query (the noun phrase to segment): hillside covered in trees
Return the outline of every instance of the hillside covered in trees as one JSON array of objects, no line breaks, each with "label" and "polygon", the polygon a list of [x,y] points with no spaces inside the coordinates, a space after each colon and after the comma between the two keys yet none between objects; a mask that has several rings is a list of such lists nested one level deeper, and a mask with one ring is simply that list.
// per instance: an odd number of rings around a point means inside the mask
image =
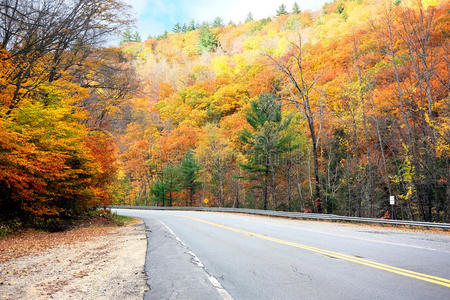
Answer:
[{"label": "hillside covered in trees", "polygon": [[[172,31],[143,41],[127,27],[130,21],[120,0],[73,1],[80,7],[69,7],[62,1],[49,1],[42,7],[24,6],[35,13],[26,14],[8,1],[1,1],[3,14],[12,16],[1,31],[0,94],[0,209],[3,218],[44,222],[50,218],[75,215],[94,205],[115,204],[242,207],[339,214],[353,216],[380,217],[389,209],[389,195],[396,196],[395,218],[450,222],[450,142],[449,7],[447,1],[429,0],[336,0],[317,11],[301,11],[299,7],[282,6],[269,18],[254,21],[251,13],[239,24],[227,23],[218,17],[211,23],[176,24]],[[119,47],[100,47],[107,37],[121,31],[124,38]]]},{"label": "hillside covered in trees", "polygon": [[397,198],[396,218],[449,221],[449,118],[448,3],[444,1],[406,1],[348,0],[326,4],[321,11],[302,11],[281,6],[271,19],[253,20],[251,13],[244,23],[225,25],[219,17],[210,24],[194,22],[186,25],[176,25],[172,32],[143,42],[123,43],[122,50],[131,55],[141,83],[139,94],[131,100],[127,118],[131,120],[119,137],[123,170],[120,190],[117,194],[116,202],[143,205],[205,205],[203,198],[209,198],[208,205],[324,212],[355,216],[381,217],[389,207],[389,194]]}]

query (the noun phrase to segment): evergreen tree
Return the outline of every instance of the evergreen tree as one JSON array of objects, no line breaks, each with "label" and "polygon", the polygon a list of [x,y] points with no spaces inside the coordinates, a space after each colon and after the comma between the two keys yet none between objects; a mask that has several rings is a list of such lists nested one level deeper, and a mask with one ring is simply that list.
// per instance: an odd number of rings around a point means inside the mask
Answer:
[{"label": "evergreen tree", "polygon": [[178,168],[174,168],[169,166],[164,169],[163,170],[163,181],[167,189],[167,190],[169,197],[169,201],[168,205],[172,207],[173,197],[173,193],[181,190],[180,179],[180,173]]},{"label": "evergreen tree", "polygon": [[212,27],[217,27],[224,26],[224,24],[222,18],[218,17],[216,17],[213,22],[212,25]]},{"label": "evergreen tree", "polygon": [[174,168],[170,166],[166,166],[162,171],[160,179],[153,184],[150,192],[152,196],[152,199],[162,203],[163,206],[167,204],[167,206],[172,206],[173,202],[173,193],[181,190],[180,180],[181,180],[180,172],[178,168]]},{"label": "evergreen tree", "polygon": [[181,30],[184,34],[185,33],[188,31],[188,28],[186,24],[184,23]]},{"label": "evergreen tree", "polygon": [[277,10],[276,15],[279,16],[288,14],[288,12],[287,12],[285,4],[281,4]]},{"label": "evergreen tree", "polygon": [[156,38],[156,40],[166,39],[168,37],[168,33],[166,29],[162,35],[158,35]]},{"label": "evergreen tree", "polygon": [[136,31],[133,33],[130,29],[126,29],[122,34],[122,38],[120,44],[121,46],[123,43],[132,42],[140,42],[141,40],[141,38],[138,32]]},{"label": "evergreen tree", "polygon": [[180,167],[180,175],[182,186],[185,190],[186,188],[189,192],[189,205],[192,206],[193,204],[193,197],[196,191],[199,189],[200,185],[198,181],[199,176],[199,172],[201,167],[200,165],[194,157],[192,151],[188,150],[185,155],[181,162]]},{"label": "evergreen tree", "polygon": [[293,14],[297,14],[301,13],[301,11],[299,6],[296,1],[293,6],[292,12]]},{"label": "evergreen tree", "polygon": [[271,186],[272,196],[275,206],[277,205],[275,186],[275,170],[280,162],[276,159],[282,154],[295,148],[292,144],[294,136],[286,131],[291,121],[291,117],[283,119],[281,113],[281,105],[276,102],[276,96],[272,94],[260,94],[258,101],[251,102],[251,111],[247,113],[246,118],[252,129],[251,131],[244,129],[240,136],[240,141],[248,147],[248,164],[239,164],[243,170],[249,173],[248,180],[260,182],[252,188],[262,188],[263,192],[263,208],[267,210],[268,200],[268,194],[269,186]]},{"label": "evergreen tree", "polygon": [[173,32],[176,33],[180,33],[182,29],[179,23],[176,23],[173,28]]},{"label": "evergreen tree", "polygon": [[215,51],[218,46],[219,46],[219,42],[215,35],[214,35],[208,27],[208,26],[204,25],[201,29],[198,41],[198,46],[201,51]]},{"label": "evergreen tree", "polygon": [[155,181],[150,188],[151,199],[155,202],[162,205],[163,206],[167,206],[165,205],[168,204],[169,197],[168,199],[168,191],[166,186],[164,182],[162,181]]},{"label": "evergreen tree", "polygon": [[246,23],[254,20],[253,17],[252,13],[250,11],[247,16],[245,23],[246,21]]},{"label": "evergreen tree", "polygon": [[126,29],[122,34],[122,36],[120,44],[121,46],[122,44],[130,41],[132,37],[132,34],[130,30],[128,29]]},{"label": "evergreen tree", "polygon": [[188,26],[188,30],[191,31],[193,31],[197,29],[197,28],[195,20],[192,19],[189,24]]},{"label": "evergreen tree", "polygon": [[133,40],[131,41],[136,42],[141,42],[141,38],[138,32],[136,31],[133,36]]}]

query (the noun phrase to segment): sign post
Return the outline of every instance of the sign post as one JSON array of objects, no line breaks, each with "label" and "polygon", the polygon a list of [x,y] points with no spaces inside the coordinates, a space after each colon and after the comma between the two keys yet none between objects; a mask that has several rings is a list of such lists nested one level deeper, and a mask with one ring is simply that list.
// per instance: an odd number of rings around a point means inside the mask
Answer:
[{"label": "sign post", "polygon": [[391,218],[394,219],[394,210],[395,200],[395,196],[391,195],[390,198],[391,212],[391,216],[392,214]]}]

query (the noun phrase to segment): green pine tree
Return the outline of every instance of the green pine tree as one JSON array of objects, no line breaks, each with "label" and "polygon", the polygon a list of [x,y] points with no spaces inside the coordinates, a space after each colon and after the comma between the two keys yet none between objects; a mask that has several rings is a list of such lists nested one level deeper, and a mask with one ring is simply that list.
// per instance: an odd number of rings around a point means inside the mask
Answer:
[{"label": "green pine tree", "polygon": [[133,42],[141,42],[141,38],[138,32],[136,31],[133,36],[132,39]]},{"label": "green pine tree", "polygon": [[301,11],[299,6],[296,1],[293,6],[292,12],[293,14],[297,14],[301,13]]},{"label": "green pine tree", "polygon": [[166,166],[162,171],[159,180],[154,183],[151,188],[150,192],[153,200],[160,202],[163,206],[167,205],[168,206],[172,206],[173,202],[173,193],[181,190],[180,179],[181,181],[180,172],[178,168],[174,168],[170,166]]},{"label": "green pine tree", "polygon": [[132,39],[132,33],[130,29],[126,29],[122,34],[122,38],[120,44],[121,46],[124,43],[130,42]]},{"label": "green pine tree", "polygon": [[136,31],[133,33],[130,29],[126,29],[122,34],[122,38],[120,44],[121,46],[123,43],[132,42],[141,42],[141,38],[138,32]]},{"label": "green pine tree", "polygon": [[198,181],[199,177],[199,173],[201,166],[194,157],[192,150],[188,150],[185,155],[185,156],[181,161],[179,171],[180,172],[181,184],[183,188],[188,190],[189,194],[189,206],[193,206],[193,197],[195,193],[199,188],[200,184]]},{"label": "green pine tree", "polygon": [[160,205],[165,206],[168,204],[169,197],[168,196],[168,190],[164,182],[162,181],[156,181],[151,185],[150,190],[151,198],[152,200]]},{"label": "green pine tree", "polygon": [[208,26],[203,25],[201,29],[200,34],[198,40],[198,46],[201,51],[209,51],[207,52],[215,51],[219,45],[219,42],[215,35],[214,35],[208,27]]},{"label": "green pine tree", "polygon": [[174,26],[172,31],[175,33],[180,33],[182,29],[179,23],[176,23]]},{"label": "green pine tree", "polygon": [[240,137],[241,142],[248,147],[248,164],[240,164],[240,167],[250,175],[246,179],[259,183],[252,188],[261,188],[263,191],[263,208],[267,210],[268,204],[268,191],[270,185],[272,192],[272,198],[276,207],[275,180],[274,182],[275,170],[280,162],[278,159],[282,154],[294,149],[292,143],[294,136],[285,130],[289,127],[292,117],[282,118],[281,111],[281,105],[276,102],[276,96],[272,94],[260,94],[258,101],[251,102],[251,111],[247,113],[246,117],[247,121],[252,128],[251,132],[245,128]]},{"label": "green pine tree", "polygon": [[288,12],[287,12],[285,4],[281,4],[277,10],[276,15],[279,16],[288,14]]},{"label": "green pine tree", "polygon": [[245,23],[246,21],[246,23],[254,20],[253,17],[252,13],[250,11],[247,16]]},{"label": "green pine tree", "polygon": [[169,166],[163,169],[163,181],[167,189],[169,200],[168,206],[172,206],[173,200],[173,193],[181,190],[180,179],[180,172],[178,168],[174,168]]},{"label": "green pine tree", "polygon": [[212,27],[217,27],[224,26],[224,24],[222,18],[218,17],[216,17],[212,23]]},{"label": "green pine tree", "polygon": [[166,29],[163,34],[159,35],[154,39],[158,40],[165,39],[168,37],[168,33]]},{"label": "green pine tree", "polygon": [[197,29],[195,20],[192,19],[189,24],[188,26],[188,30],[191,31],[193,31]]}]

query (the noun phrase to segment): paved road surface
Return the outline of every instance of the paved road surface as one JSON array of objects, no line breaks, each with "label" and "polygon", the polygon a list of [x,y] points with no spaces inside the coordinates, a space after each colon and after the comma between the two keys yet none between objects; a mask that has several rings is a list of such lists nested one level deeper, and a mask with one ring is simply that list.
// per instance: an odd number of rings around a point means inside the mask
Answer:
[{"label": "paved road surface", "polygon": [[151,290],[146,294],[146,299],[435,299],[450,299],[450,234],[411,232],[373,227],[317,222],[313,222],[235,214],[204,212],[129,210],[116,209],[119,214],[142,218],[148,227],[148,249],[146,267]]}]

